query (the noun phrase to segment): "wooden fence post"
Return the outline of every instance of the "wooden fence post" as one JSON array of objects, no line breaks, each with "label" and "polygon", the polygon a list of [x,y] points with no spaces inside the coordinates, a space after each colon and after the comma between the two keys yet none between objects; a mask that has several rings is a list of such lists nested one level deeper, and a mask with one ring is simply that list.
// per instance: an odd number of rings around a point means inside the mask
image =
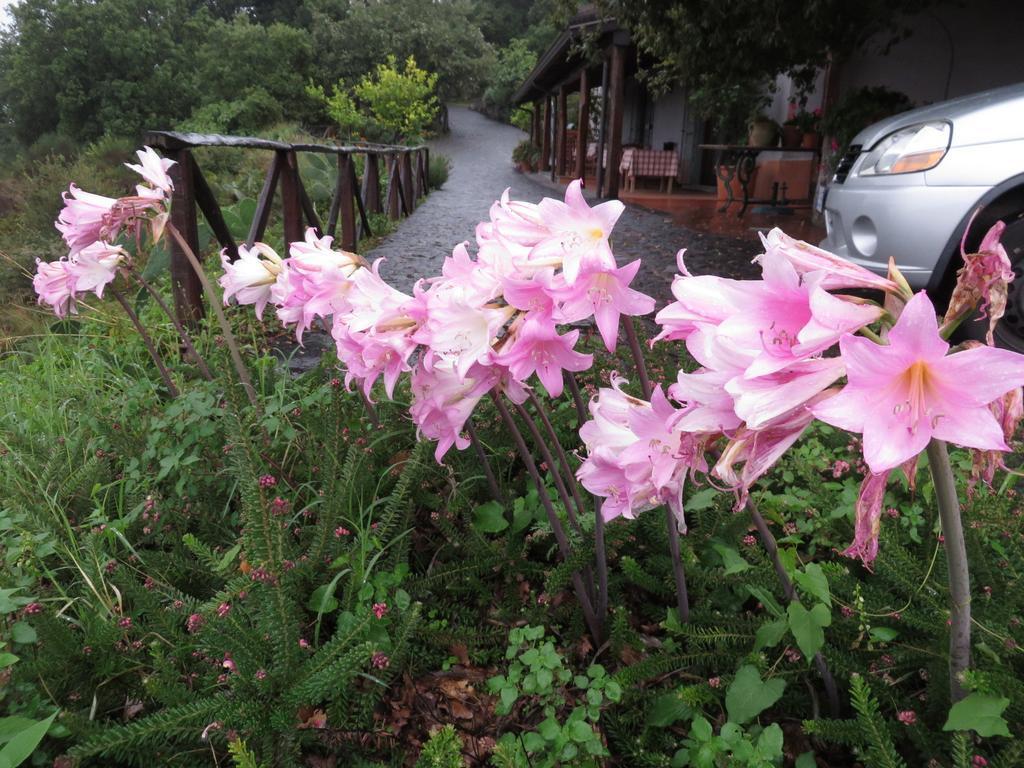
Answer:
[{"label": "wooden fence post", "polygon": [[401,167],[402,189],[405,203],[406,215],[411,215],[416,205],[416,196],[414,186],[415,181],[413,177],[411,158],[411,151],[407,149],[402,152],[401,157]]},{"label": "wooden fence post", "polygon": [[281,168],[280,176],[284,231],[286,246],[293,242],[302,241],[304,237],[303,216],[297,160],[295,150],[278,150],[279,160]]},{"label": "wooden fence post", "polygon": [[[169,173],[174,186],[170,221],[198,258],[199,254],[197,214],[193,182],[194,178],[192,153],[187,149],[167,151],[167,156],[177,163],[170,168]],[[189,262],[184,251],[174,238],[170,238],[171,257],[170,262],[170,273],[176,314],[180,323],[187,328],[195,328],[205,314],[202,284]]]},{"label": "wooden fence post", "polygon": [[350,154],[346,153],[338,155],[339,190],[341,230],[341,249],[354,252],[357,246],[357,239],[355,213],[355,198],[356,190],[353,183],[355,177]]},{"label": "wooden fence post", "polygon": [[371,213],[379,213],[383,212],[379,185],[380,175],[379,155],[375,152],[368,151],[365,156],[365,161],[363,183],[363,198],[366,209]]},{"label": "wooden fence post", "polygon": [[399,165],[399,161],[396,153],[389,153],[386,157],[386,163],[388,171],[387,196],[387,203],[388,215],[391,220],[396,220],[400,218],[401,191],[401,183]]}]

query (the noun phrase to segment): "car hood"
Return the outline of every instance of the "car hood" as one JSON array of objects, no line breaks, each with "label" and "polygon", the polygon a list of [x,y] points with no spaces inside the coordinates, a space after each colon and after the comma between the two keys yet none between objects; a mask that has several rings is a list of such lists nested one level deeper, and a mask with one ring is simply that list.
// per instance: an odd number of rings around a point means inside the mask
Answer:
[{"label": "car hood", "polygon": [[904,112],[873,124],[858,133],[851,143],[869,149],[884,137],[901,128],[930,120],[944,120],[953,123],[953,145],[959,145],[984,141],[998,141],[1010,137],[1001,135],[1007,131],[1019,136],[1021,132],[1020,121],[1024,115],[1024,82],[964,96]]}]

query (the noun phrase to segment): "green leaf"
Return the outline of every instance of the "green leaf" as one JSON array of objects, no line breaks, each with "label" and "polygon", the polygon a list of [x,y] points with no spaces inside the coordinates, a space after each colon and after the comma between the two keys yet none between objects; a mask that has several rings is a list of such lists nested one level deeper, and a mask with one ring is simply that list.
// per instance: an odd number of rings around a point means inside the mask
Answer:
[{"label": "green leaf", "polygon": [[880,642],[889,642],[893,640],[899,635],[899,631],[893,628],[887,627],[871,627],[869,633],[873,640]]},{"label": "green leaf", "polygon": [[0,752],[0,768],[14,768],[31,756],[48,731],[58,712],[54,712],[51,716],[44,720],[33,723],[30,727],[24,729],[10,739]]},{"label": "green leaf", "polygon": [[798,756],[794,764],[794,768],[817,768],[817,764],[814,758],[814,751],[808,751]]},{"label": "green leaf", "polygon": [[654,727],[667,727],[682,719],[690,718],[693,713],[692,709],[683,699],[679,691],[659,696],[654,702],[647,714],[647,725]]},{"label": "green leaf", "polygon": [[12,640],[17,643],[26,644],[36,643],[37,638],[37,634],[34,628],[24,621],[18,621],[13,624],[10,631]]},{"label": "green leaf", "polygon": [[694,512],[703,510],[712,506],[716,496],[720,493],[717,489],[709,487],[701,490],[695,493],[686,500],[685,509],[689,512]]},{"label": "green leaf", "polygon": [[568,724],[568,733],[570,738],[577,743],[583,743],[588,741],[594,737],[594,733],[590,724],[585,721],[579,720]]},{"label": "green leaf", "polygon": [[561,727],[557,721],[553,717],[548,717],[538,725],[537,730],[540,735],[547,741],[553,741],[557,738],[561,731]]},{"label": "green leaf", "polygon": [[777,618],[784,618],[784,611],[772,595],[766,590],[762,588],[753,586],[748,584],[746,587],[749,594],[761,603],[771,614]]},{"label": "green leaf", "polygon": [[334,590],[336,583],[332,582],[329,584],[321,585],[314,590],[310,596],[307,606],[309,610],[320,614],[333,612],[339,606],[339,602],[333,595]]},{"label": "green leaf", "polygon": [[713,548],[721,557],[725,566],[724,575],[730,575],[742,572],[752,567],[751,565],[740,556],[736,550],[723,544],[713,543]]},{"label": "green leaf", "polygon": [[398,609],[402,611],[408,610],[408,609],[412,602],[409,593],[402,589],[397,589],[395,593],[395,604]]},{"label": "green leaf", "polygon": [[6,668],[14,664],[19,661],[19,657],[14,654],[7,652],[0,652],[0,669]]},{"label": "green leaf", "polygon": [[505,687],[500,690],[500,698],[502,703],[506,709],[510,709],[518,697],[518,692],[516,688],[512,687]]},{"label": "green leaf", "polygon": [[779,643],[787,631],[788,625],[786,621],[782,620],[776,620],[763,625],[756,631],[754,651],[756,652],[768,647],[774,647]]},{"label": "green leaf", "polygon": [[809,611],[798,602],[793,602],[788,606],[789,627],[802,653],[809,660],[819,651],[824,644],[824,636],[823,627],[831,625],[831,615],[828,608],[824,604],[818,603]]},{"label": "green leaf", "polygon": [[757,740],[756,747],[759,754],[763,759],[773,760],[783,755],[783,733],[780,726],[776,723],[772,723],[761,733]]},{"label": "green leaf", "polygon": [[740,724],[747,722],[775,703],[781,696],[786,684],[784,680],[776,678],[763,682],[757,668],[751,665],[746,665],[740,669],[726,693],[725,703],[730,720]]},{"label": "green leaf", "polygon": [[509,524],[504,515],[504,507],[496,501],[492,501],[476,507],[473,513],[473,527],[477,530],[483,533],[498,533],[506,529]]},{"label": "green leaf", "polygon": [[945,731],[961,731],[972,730],[982,737],[1002,736],[1011,737],[1006,720],[1001,716],[1011,701],[1007,698],[992,696],[975,692],[953,705],[943,729]]},{"label": "green leaf", "polygon": [[706,742],[711,740],[713,733],[711,724],[704,717],[700,716],[692,721],[690,732],[690,737],[700,742]]},{"label": "green leaf", "polygon": [[796,571],[793,575],[796,582],[806,593],[816,598],[831,607],[831,597],[827,577],[818,563],[810,563],[801,571]]}]

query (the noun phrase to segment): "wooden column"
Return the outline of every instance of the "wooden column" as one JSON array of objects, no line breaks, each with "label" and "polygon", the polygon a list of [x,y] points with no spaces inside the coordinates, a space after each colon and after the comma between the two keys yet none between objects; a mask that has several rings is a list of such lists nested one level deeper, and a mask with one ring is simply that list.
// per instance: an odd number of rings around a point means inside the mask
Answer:
[{"label": "wooden column", "polygon": [[550,170],[551,166],[551,135],[552,117],[551,113],[552,105],[552,99],[550,95],[545,95],[544,100],[544,109],[541,142],[541,153],[540,170],[545,171]]},{"label": "wooden column", "polygon": [[606,199],[617,199],[619,191],[619,165],[622,146],[622,136],[624,109],[625,47],[621,45],[613,45],[611,53],[610,74],[610,110],[608,130],[608,158]]},{"label": "wooden column", "polygon": [[541,114],[542,108],[540,100],[533,102],[533,110],[531,118],[531,141],[533,145],[539,147],[541,144]]},{"label": "wooden column", "polygon": [[602,67],[600,124],[599,129],[596,165],[596,192],[599,197],[604,197],[606,168],[607,164],[605,160],[607,143],[608,107],[609,67],[609,61],[605,56]]},{"label": "wooden column", "polygon": [[555,175],[564,176],[567,172],[568,160],[566,156],[567,142],[567,87],[563,84],[558,91],[556,142]]},{"label": "wooden column", "polygon": [[[167,151],[167,157],[177,162],[168,171],[174,186],[170,221],[197,257],[200,258],[198,246],[198,226],[194,186],[193,157],[188,149]],[[205,314],[202,285],[181,247],[174,238],[169,238],[171,251],[170,272],[175,309],[179,321],[186,327],[196,327]]]},{"label": "wooden column", "polygon": [[368,152],[365,158],[363,185],[363,197],[367,211],[373,213],[381,213],[383,209],[381,201],[379,181],[380,175],[379,157],[376,153]]},{"label": "wooden column", "polygon": [[587,71],[585,67],[581,72],[579,86],[579,107],[577,125],[577,151],[575,171],[575,177],[585,181],[589,120],[589,84]]}]

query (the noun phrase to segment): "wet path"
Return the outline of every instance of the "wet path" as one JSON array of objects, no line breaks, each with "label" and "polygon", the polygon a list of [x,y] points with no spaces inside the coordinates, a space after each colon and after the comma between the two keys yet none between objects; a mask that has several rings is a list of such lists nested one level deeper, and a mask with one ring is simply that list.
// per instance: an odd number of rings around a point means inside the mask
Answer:
[{"label": "wet path", "polygon": [[[476,223],[487,218],[490,205],[509,186],[513,198],[536,202],[546,196],[562,196],[553,184],[515,171],[510,157],[513,149],[526,135],[515,128],[491,120],[467,108],[450,106],[450,133],[430,143],[432,153],[442,153],[451,159],[451,172],[444,188],[431,192],[412,216],[401,222],[396,232],[367,255],[371,258],[387,257],[381,274],[401,290],[409,291],[417,279],[439,274],[443,260],[457,243],[474,238]],[[750,277],[756,274],[749,263],[752,256],[759,252],[755,235],[745,240],[690,231],[673,224],[669,215],[629,206],[617,225],[612,243],[621,264],[641,257],[645,259],[634,287],[657,298],[659,306],[670,299],[671,276],[676,272],[675,255],[680,248],[688,248],[687,265],[693,273],[715,273],[733,277]]]}]

